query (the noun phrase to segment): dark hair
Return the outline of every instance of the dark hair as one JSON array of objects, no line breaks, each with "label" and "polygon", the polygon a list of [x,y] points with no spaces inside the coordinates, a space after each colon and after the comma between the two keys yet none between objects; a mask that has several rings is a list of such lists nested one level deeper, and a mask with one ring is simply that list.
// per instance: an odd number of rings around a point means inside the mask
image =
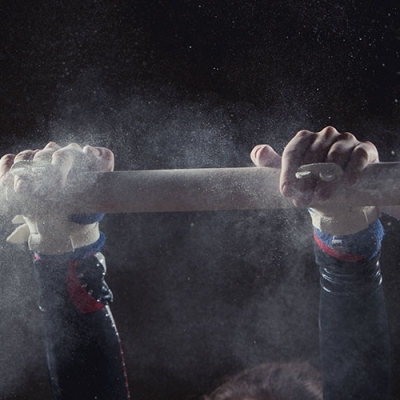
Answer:
[{"label": "dark hair", "polygon": [[287,363],[270,363],[262,364],[256,367],[245,370],[230,379],[215,390],[209,397],[205,396],[202,400],[322,400],[322,381],[321,374],[307,362],[291,362]]}]

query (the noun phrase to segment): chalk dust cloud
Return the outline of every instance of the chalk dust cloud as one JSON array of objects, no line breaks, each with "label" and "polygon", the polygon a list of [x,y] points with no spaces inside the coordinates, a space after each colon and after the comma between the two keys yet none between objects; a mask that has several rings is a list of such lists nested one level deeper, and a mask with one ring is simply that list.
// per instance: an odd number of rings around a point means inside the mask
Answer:
[{"label": "chalk dust cloud", "polygon": [[[5,48],[5,75],[2,118],[7,135],[1,136],[3,152],[43,147],[50,139],[64,145],[72,142],[109,147],[115,152],[118,170],[251,166],[249,154],[253,146],[266,141],[280,151],[298,129],[318,130],[329,124],[375,142],[385,161],[398,160],[399,82],[397,27],[398,10],[386,5],[356,7],[355,2],[309,2],[300,6],[294,1],[173,2],[97,1],[90,3],[75,2],[11,3],[6,7],[8,39]],[[137,398],[180,398],[209,391],[222,376],[267,360],[302,358],[318,363],[317,334],[318,278],[312,257],[312,241],[308,216],[301,210],[278,211],[214,212],[106,216],[102,227],[107,236],[106,256],[109,269],[109,283],[115,294],[114,312],[124,346],[132,390]],[[7,399],[50,398],[40,340],[39,313],[29,254],[3,241],[12,228],[8,220],[2,220],[1,351],[0,397]],[[392,317],[397,322],[396,274],[393,267],[387,267]],[[395,321],[391,326],[393,338],[397,333]],[[396,242],[389,242],[391,255]]]}]

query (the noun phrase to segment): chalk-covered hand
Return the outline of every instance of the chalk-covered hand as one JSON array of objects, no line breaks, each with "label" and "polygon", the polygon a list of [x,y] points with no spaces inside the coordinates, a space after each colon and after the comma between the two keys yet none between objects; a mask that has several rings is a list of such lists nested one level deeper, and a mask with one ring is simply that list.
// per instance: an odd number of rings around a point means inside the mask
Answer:
[{"label": "chalk-covered hand", "polygon": [[[8,154],[0,158],[0,183],[4,189],[21,196],[27,201],[34,196],[36,200],[44,199],[65,187],[66,181],[78,171],[113,171],[114,157],[110,150],[103,148],[87,146],[82,148],[76,144],[71,144],[65,147],[61,147],[55,143],[51,142],[41,150],[25,150],[16,155]],[[61,210],[55,213],[43,211],[13,218],[13,223],[21,223],[7,239],[9,242],[16,243],[28,242],[29,248],[36,253],[47,255],[70,253],[76,249],[96,242],[100,236],[97,218],[64,215]]]},{"label": "chalk-covered hand", "polygon": [[[360,142],[351,132],[339,133],[334,127],[327,127],[319,132],[314,132],[303,130],[297,133],[284,149],[281,157],[268,145],[258,145],[252,150],[251,155],[252,160],[256,166],[281,168],[280,183],[280,190],[283,196],[290,198],[297,207],[309,207],[313,200],[324,202],[333,194],[334,184],[313,177],[306,179],[297,179],[295,175],[301,165],[316,163],[336,163],[345,171],[342,178],[344,185],[353,186],[358,180],[362,172],[368,164],[380,162],[376,147],[370,142]],[[327,201],[325,205],[310,209],[313,225],[324,233],[335,235],[345,235],[352,234],[367,228],[379,216],[375,207],[349,207],[345,202],[335,209]]]}]

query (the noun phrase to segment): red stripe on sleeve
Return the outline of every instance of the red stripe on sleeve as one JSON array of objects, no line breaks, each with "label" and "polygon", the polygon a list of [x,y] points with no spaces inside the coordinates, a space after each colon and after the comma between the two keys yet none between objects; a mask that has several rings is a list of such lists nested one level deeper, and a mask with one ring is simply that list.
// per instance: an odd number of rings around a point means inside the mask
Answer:
[{"label": "red stripe on sleeve", "polygon": [[318,238],[316,234],[314,232],[314,239],[317,244],[324,252],[333,257],[342,261],[349,262],[357,262],[365,258],[363,257],[365,256],[358,254],[353,254],[343,253],[328,246]]},{"label": "red stripe on sleeve", "polygon": [[73,261],[69,266],[67,270],[67,289],[70,297],[75,306],[83,313],[89,313],[97,311],[105,307],[102,303],[98,302],[94,297],[89,294],[81,284],[77,276],[76,268],[77,266],[77,261]]}]

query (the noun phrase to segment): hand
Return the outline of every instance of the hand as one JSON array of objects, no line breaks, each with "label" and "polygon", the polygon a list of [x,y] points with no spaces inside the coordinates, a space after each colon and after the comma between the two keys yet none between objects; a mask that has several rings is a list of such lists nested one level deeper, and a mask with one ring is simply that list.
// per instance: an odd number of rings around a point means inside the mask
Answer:
[{"label": "hand", "polygon": [[[318,201],[325,201],[331,196],[334,189],[334,183],[312,178],[300,180],[295,177],[295,173],[300,166],[306,164],[328,162],[338,164],[344,171],[343,181],[345,185],[351,186],[357,182],[362,172],[368,164],[380,162],[376,147],[370,142],[360,142],[350,133],[339,133],[334,127],[327,127],[319,132],[302,131],[298,132],[285,148],[281,158],[269,145],[259,145],[254,148],[251,154],[251,158],[256,166],[272,167],[281,167],[280,184],[280,189],[283,196],[290,198],[297,207],[308,207],[314,199]],[[315,214],[313,222],[321,228],[321,221],[316,221],[322,217],[324,221],[324,229],[337,232],[346,232],[341,234],[348,234],[364,225],[365,219],[367,224],[378,214],[370,208],[346,209],[345,204],[338,209],[332,209],[327,202],[325,207],[313,210]],[[356,214],[359,219],[359,223],[355,223],[353,218]]]},{"label": "hand", "polygon": [[16,193],[23,194],[32,194],[37,193],[38,189],[44,182],[33,181],[36,174],[24,173],[23,169],[12,171],[11,168],[21,161],[27,162],[26,168],[35,168],[35,164],[50,170],[52,177],[53,191],[64,188],[68,177],[70,173],[78,170],[89,171],[112,171],[114,167],[114,158],[113,153],[109,149],[98,147],[86,146],[82,148],[78,145],[74,143],[62,148],[54,142],[50,142],[41,150],[26,150],[21,152],[16,155],[10,154],[3,156],[0,160],[0,183],[3,187],[12,188]]},{"label": "hand", "polygon": [[[82,148],[76,144],[71,144],[65,147],[61,147],[51,141],[43,150],[26,150],[16,155],[9,154],[4,156],[0,159],[0,184],[29,200],[29,195],[45,199],[52,192],[56,192],[65,187],[66,181],[74,175],[76,171],[112,171],[114,166],[114,156],[110,150],[103,148],[88,146]],[[16,229],[7,240],[16,243],[27,241],[31,250],[43,254],[60,254],[70,252],[77,248],[88,245],[99,239],[98,222],[85,224],[73,222],[68,216],[59,211],[56,215],[47,212],[31,215],[19,216],[14,222],[25,223]],[[51,176],[51,186],[47,182]],[[41,173],[37,173],[36,169],[40,169]]]}]

